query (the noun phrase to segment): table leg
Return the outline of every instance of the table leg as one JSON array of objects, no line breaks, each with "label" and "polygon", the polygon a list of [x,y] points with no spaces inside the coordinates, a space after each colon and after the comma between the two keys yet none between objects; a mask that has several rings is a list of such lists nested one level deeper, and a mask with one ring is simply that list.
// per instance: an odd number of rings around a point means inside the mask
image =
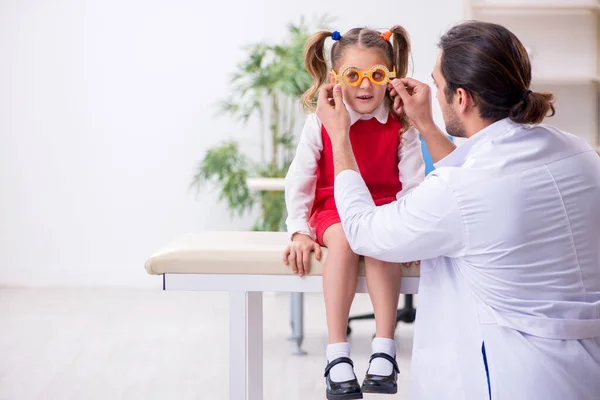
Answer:
[{"label": "table leg", "polygon": [[246,291],[229,292],[230,302],[229,318],[230,317],[229,329],[229,399],[232,400],[246,399],[247,385],[247,347],[246,336],[247,332]]},{"label": "table leg", "polygon": [[247,337],[247,356],[248,396],[248,400],[262,400],[263,396],[263,303],[262,305],[263,296],[263,292],[248,292],[247,297],[248,326]]},{"label": "table leg", "polygon": [[230,400],[262,400],[263,392],[263,321],[262,292],[252,292],[236,291],[230,293],[230,313],[229,366],[229,380]]},{"label": "table leg", "polygon": [[303,351],[301,347],[303,340],[303,303],[304,293],[291,293],[291,306],[292,328],[292,338],[296,343],[296,351],[292,354],[299,355],[306,355],[307,353]]}]

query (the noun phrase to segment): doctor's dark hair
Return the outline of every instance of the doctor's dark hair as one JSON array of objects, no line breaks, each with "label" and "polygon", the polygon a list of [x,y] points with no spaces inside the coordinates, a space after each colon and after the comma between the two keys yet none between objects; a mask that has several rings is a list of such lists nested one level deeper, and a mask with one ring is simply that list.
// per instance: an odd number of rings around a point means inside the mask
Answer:
[{"label": "doctor's dark hair", "polygon": [[554,97],[551,93],[540,93],[529,90],[532,77],[530,59],[523,45],[513,33],[501,25],[477,21],[468,21],[452,27],[441,39],[439,45],[441,52],[441,72],[446,82],[445,96],[448,103],[452,101],[453,96],[460,87],[471,94],[480,112],[480,117],[494,122],[507,117],[517,123],[538,124],[550,113],[550,117],[555,114]]},{"label": "doctor's dark hair", "polygon": [[[386,61],[386,67],[391,71],[395,66],[397,78],[407,77],[411,48],[409,35],[402,26],[396,25],[389,30],[391,36],[388,41],[381,32],[367,28],[354,28],[341,35],[337,32],[321,31],[316,33],[307,40],[305,47],[305,68],[313,78],[313,86],[302,95],[301,99],[305,110],[315,112],[315,96],[321,87],[327,80],[330,69],[328,65],[324,47],[326,39],[333,36],[335,41],[331,47],[329,60],[333,69],[339,74],[339,63],[348,48],[355,47],[379,50]],[[403,129],[408,127],[408,120],[403,116],[399,116],[393,109],[393,101],[389,101],[390,105],[390,112],[402,122]],[[386,92],[386,97],[390,100],[389,92]]]}]

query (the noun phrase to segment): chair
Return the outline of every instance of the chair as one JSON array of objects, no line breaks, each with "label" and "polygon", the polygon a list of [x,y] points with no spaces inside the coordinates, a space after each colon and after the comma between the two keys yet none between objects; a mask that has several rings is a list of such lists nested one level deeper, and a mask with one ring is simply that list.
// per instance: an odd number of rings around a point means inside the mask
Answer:
[{"label": "chair", "polygon": [[[404,296],[405,304],[403,308],[397,310],[396,319],[396,327],[398,322],[413,323],[416,317],[416,310],[413,305],[413,294],[407,294]],[[352,331],[350,324],[351,321],[371,319],[375,318],[374,312],[369,314],[366,314],[354,316],[349,317],[348,322],[347,331],[347,335],[350,335]]]}]

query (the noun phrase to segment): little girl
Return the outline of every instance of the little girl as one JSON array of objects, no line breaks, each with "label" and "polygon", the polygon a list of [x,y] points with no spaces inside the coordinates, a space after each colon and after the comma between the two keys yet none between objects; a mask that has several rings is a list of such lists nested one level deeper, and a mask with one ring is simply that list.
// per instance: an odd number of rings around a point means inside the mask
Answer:
[{"label": "little girl", "polygon": [[[363,392],[376,393],[397,393],[397,368],[394,336],[401,278],[401,266],[369,258],[365,259],[367,285],[376,318],[376,335],[372,344],[373,353],[362,387],[358,384],[350,357],[350,347],[346,336],[347,322],[357,283],[359,255],[352,252],[343,231],[334,200],[334,167],[330,137],[314,113],[307,117],[298,145],[296,154],[285,180],[285,193],[288,216],[286,223],[292,242],[284,254],[284,260],[300,277],[309,272],[310,252],[314,250],[320,259],[320,245],[329,248],[324,268],[323,281],[329,341],[326,351],[327,365],[325,372],[328,399],[361,399]],[[387,204],[406,194],[424,179],[424,165],[418,133],[393,108],[393,103],[387,90],[390,79],[406,77],[410,48],[408,35],[402,26],[394,26],[391,30],[383,33],[365,28],[354,28],[342,35],[338,32],[320,32],[308,39],[304,64],[314,80],[313,85],[302,97],[305,107],[314,112],[314,95],[327,80],[341,84],[344,101],[351,118],[350,138],[359,169],[377,205]],[[334,40],[330,55],[331,69],[327,66],[323,43],[330,37]]]}]

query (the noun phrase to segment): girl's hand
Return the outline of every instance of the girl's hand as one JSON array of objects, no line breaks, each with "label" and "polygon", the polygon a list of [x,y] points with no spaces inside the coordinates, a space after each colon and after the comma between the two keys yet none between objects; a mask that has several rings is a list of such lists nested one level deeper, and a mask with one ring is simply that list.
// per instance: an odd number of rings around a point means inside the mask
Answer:
[{"label": "girl's hand", "polygon": [[283,259],[284,263],[291,266],[293,273],[298,275],[301,277],[310,272],[310,252],[315,251],[316,258],[320,261],[321,257],[321,248],[310,236],[298,233],[293,236],[292,243],[284,250]]}]

